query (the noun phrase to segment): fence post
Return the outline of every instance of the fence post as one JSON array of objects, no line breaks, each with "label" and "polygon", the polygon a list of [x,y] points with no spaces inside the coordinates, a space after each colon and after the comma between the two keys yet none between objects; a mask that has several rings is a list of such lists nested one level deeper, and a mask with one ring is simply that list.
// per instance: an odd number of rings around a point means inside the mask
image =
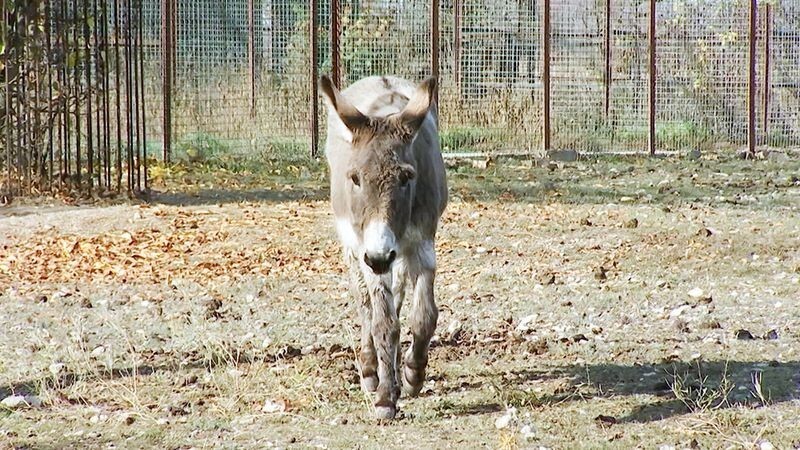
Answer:
[{"label": "fence post", "polygon": [[605,13],[606,17],[605,30],[605,61],[604,84],[605,91],[604,106],[604,111],[606,123],[608,123],[610,104],[610,92],[612,80],[611,60],[612,56],[611,41],[612,30],[611,27],[611,0],[606,0],[606,8]]},{"label": "fence post", "polygon": [[648,100],[649,104],[648,129],[648,149],[650,155],[655,155],[656,147],[656,129],[655,125],[656,115],[656,19],[656,0],[649,0],[649,92]]},{"label": "fence post", "polygon": [[771,24],[770,3],[765,3],[765,15],[764,19],[765,23],[764,34],[764,71],[763,94],[763,129],[765,144],[769,145],[768,137],[770,86],[770,42]]},{"label": "fence post", "polygon": [[543,0],[543,7],[543,67],[542,79],[543,87],[543,150],[546,154],[550,150],[551,126],[550,96],[551,92],[550,79],[550,50],[551,44],[550,39],[551,35],[550,22],[550,0]]},{"label": "fence post", "polygon": [[310,0],[310,18],[309,22],[310,44],[311,48],[309,66],[310,64],[310,104],[311,114],[309,126],[310,130],[311,157],[316,157],[318,153],[318,77],[318,68],[317,64],[318,58],[318,38],[317,34],[318,22],[318,0]]},{"label": "fence post", "polygon": [[[432,76],[436,77],[438,81],[437,86],[441,86],[441,81],[438,79],[440,74],[439,67],[439,30],[440,26],[439,19],[439,0],[431,0],[431,24],[430,28],[431,36],[431,66]],[[437,87],[434,99],[438,108],[439,96],[439,90]]]},{"label": "fence post", "polygon": [[[11,85],[10,74],[11,58],[9,57],[11,53],[11,48],[8,44],[4,50],[3,55],[4,87],[5,114],[4,115],[4,149],[5,155],[0,155],[0,158],[5,157],[6,170],[7,174],[7,193],[0,193],[0,195],[13,195],[12,170],[12,165],[11,156],[13,152],[13,144],[11,135],[12,123],[12,110],[10,90]],[[7,8],[7,2],[3,1],[0,7],[2,7],[2,22],[0,25],[2,29],[3,43],[9,43],[8,33],[9,15]],[[0,198],[0,202],[5,202],[9,199],[4,198]]]},{"label": "fence post", "polygon": [[250,89],[250,116],[255,118],[256,110],[255,63],[254,28],[254,0],[247,0],[248,12],[248,65]]},{"label": "fence post", "polygon": [[454,36],[453,49],[454,65],[453,67],[454,81],[459,96],[461,92],[461,15],[462,14],[461,9],[462,0],[454,0],[453,10],[454,8]]},{"label": "fence post", "polygon": [[341,33],[340,12],[340,0],[331,0],[330,21],[331,44],[332,80],[336,88],[341,88],[342,82],[341,53],[340,40]]},{"label": "fence post", "polygon": [[756,140],[756,132],[755,128],[756,122],[755,112],[756,98],[756,42],[757,38],[756,34],[757,0],[750,0],[750,6],[749,17],[750,21],[749,32],[749,62],[748,97],[748,153],[751,157],[755,154]]},{"label": "fence post", "polygon": [[139,81],[140,85],[139,90],[141,94],[140,102],[141,106],[141,143],[142,159],[140,163],[143,170],[143,181],[144,191],[147,192],[149,184],[148,179],[147,146],[146,108],[145,92],[144,51],[144,39],[143,30],[144,26],[142,0],[139,1],[138,22],[137,30],[138,32],[138,52]]},{"label": "fence post", "polygon": [[172,0],[162,0],[162,32],[161,36],[162,44],[162,63],[163,117],[162,128],[163,126],[163,159],[164,163],[169,163],[171,152],[172,128],[171,117],[172,95],[172,51],[173,47],[172,30]]}]

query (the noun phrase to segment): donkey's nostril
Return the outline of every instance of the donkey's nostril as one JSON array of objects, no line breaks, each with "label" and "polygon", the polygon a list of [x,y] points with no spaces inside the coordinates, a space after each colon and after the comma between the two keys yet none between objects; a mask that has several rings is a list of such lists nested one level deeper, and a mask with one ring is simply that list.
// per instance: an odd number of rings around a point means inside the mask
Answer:
[{"label": "donkey's nostril", "polygon": [[383,274],[388,271],[390,266],[396,257],[396,251],[391,251],[387,254],[381,255],[370,255],[369,253],[365,253],[364,258],[364,262],[372,269],[374,273],[379,274]]}]

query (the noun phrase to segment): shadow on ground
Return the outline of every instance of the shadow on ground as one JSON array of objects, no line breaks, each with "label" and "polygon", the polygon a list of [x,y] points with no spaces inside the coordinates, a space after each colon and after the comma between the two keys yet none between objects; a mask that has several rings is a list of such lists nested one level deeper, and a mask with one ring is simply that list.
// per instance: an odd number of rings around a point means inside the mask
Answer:
[{"label": "shadow on ground", "polygon": [[[783,362],[771,361],[675,361],[667,363],[626,365],[620,364],[554,365],[538,364],[534,367],[506,370],[487,369],[468,375],[451,378],[447,373],[430,375],[436,382],[436,387],[421,394],[422,399],[437,399],[432,409],[436,415],[442,417],[489,414],[501,411],[510,406],[537,408],[584,401],[595,398],[618,398],[626,396],[646,396],[627,415],[613,418],[618,422],[646,423],[689,413],[707,402],[708,409],[722,409],[737,406],[762,407],[762,400],[755,395],[754,374],[759,374],[761,388],[768,405],[800,399],[800,361]],[[98,378],[107,380],[134,376],[145,377],[158,372],[172,372],[226,365],[231,361],[203,361],[181,366],[168,361],[164,364],[115,369],[87,374],[64,373],[57,378],[50,376],[0,387],[0,399],[12,394],[37,395],[42,388],[64,389],[82,379],[89,382]],[[244,357],[238,364],[267,364],[279,358],[285,362],[310,357],[295,351],[289,353],[265,358]],[[545,394],[535,394],[528,388],[543,381],[550,381],[558,385]],[[342,389],[357,390],[357,376],[353,373],[353,385]],[[333,359],[325,355],[316,355],[322,359],[332,363]],[[678,392],[673,387],[677,379],[682,381]]]},{"label": "shadow on ground", "polygon": [[[762,399],[758,398],[754,379],[758,380],[767,405],[800,399],[800,362],[754,361],[713,361],[691,362],[675,361],[667,363],[632,365],[609,364],[550,366],[503,371],[486,370],[461,379],[448,379],[446,373],[441,379],[445,387],[437,387],[434,392],[426,392],[426,396],[438,396],[444,399],[437,412],[442,416],[484,414],[504,410],[507,406],[538,407],[583,401],[594,398],[617,398],[627,396],[647,396],[641,404],[622,417],[615,417],[615,421],[642,423],[655,421],[703,409],[723,409],[738,406],[763,407]],[[563,380],[552,392],[538,395],[528,388],[536,382]],[[481,395],[450,395],[472,391]]]}]

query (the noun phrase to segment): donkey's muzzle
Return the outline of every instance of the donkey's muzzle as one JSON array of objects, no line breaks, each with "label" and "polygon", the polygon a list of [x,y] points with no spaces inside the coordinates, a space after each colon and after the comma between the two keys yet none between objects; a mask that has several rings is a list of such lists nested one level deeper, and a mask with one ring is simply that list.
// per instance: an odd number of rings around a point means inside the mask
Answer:
[{"label": "donkey's muzzle", "polygon": [[379,255],[371,255],[367,252],[364,256],[364,261],[372,270],[375,274],[380,275],[386,273],[389,269],[396,257],[396,252],[393,250],[387,254]]}]

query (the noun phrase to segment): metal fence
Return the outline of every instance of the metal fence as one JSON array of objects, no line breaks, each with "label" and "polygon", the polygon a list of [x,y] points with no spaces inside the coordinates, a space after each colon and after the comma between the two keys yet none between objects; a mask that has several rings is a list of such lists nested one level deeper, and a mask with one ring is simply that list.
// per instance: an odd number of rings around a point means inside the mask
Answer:
[{"label": "metal fence", "polygon": [[176,70],[171,109],[174,155],[199,147],[277,157],[318,151],[325,109],[320,107],[314,79],[322,72],[333,72],[335,82],[345,86],[367,74],[395,74],[417,80],[432,73],[441,77],[440,105],[444,152],[475,153],[506,152],[527,153],[566,148],[587,152],[650,152],[715,147],[795,146],[800,144],[800,86],[794,85],[800,66],[800,0],[790,0],[759,4],[750,0],[472,0],[313,0],[248,0],[224,1],[179,1],[174,11],[177,39],[171,50]]},{"label": "metal fence", "polygon": [[125,191],[135,193],[147,189],[146,133],[150,126],[145,109],[142,46],[141,8],[130,0],[101,1],[95,0],[56,0],[52,1],[15,0],[2,2],[2,40],[0,44],[0,105],[0,202],[6,202],[11,195],[34,194],[49,191],[78,191],[90,195],[103,195]]},{"label": "metal fence", "polygon": [[[145,190],[148,157],[195,160],[240,153],[262,158],[286,158],[320,152],[324,114],[315,85],[319,74],[330,72],[341,86],[371,74],[395,74],[418,80],[431,73],[440,76],[440,104],[443,150],[448,153],[536,152],[567,148],[585,152],[625,151],[646,153],[714,147],[755,149],[760,145],[785,147],[800,146],[800,0],[658,0],[79,0],[16,0],[3,3],[2,154],[3,190],[32,191],[63,188],[66,180],[85,190]],[[44,16],[42,30],[24,26]]]}]

